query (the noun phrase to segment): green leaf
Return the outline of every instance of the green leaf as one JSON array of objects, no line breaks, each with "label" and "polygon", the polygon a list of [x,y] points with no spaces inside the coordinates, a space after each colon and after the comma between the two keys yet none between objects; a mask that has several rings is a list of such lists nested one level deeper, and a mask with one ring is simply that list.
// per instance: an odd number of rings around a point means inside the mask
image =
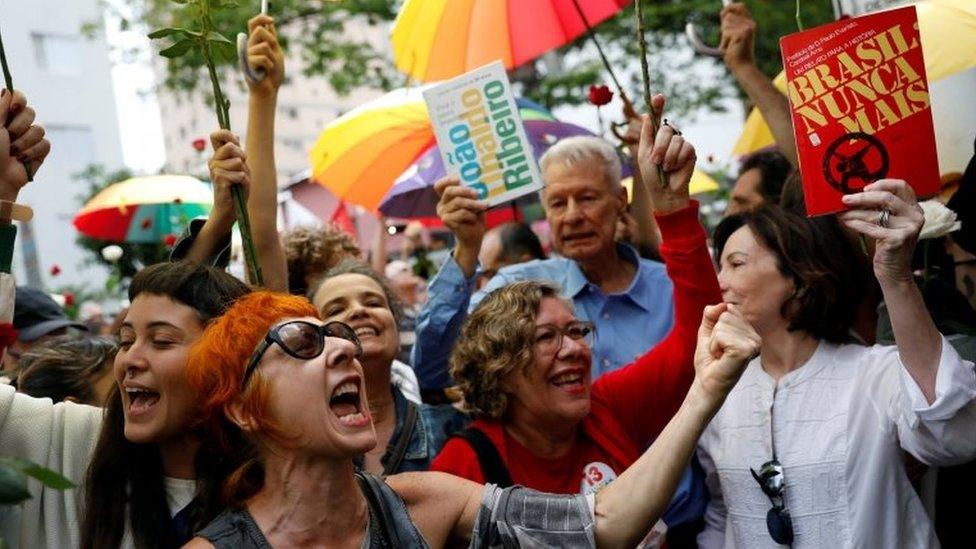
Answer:
[{"label": "green leaf", "polygon": [[74,484],[69,480],[58,473],[29,461],[15,458],[0,458],[0,467],[5,467],[40,481],[46,487],[62,490],[73,488]]},{"label": "green leaf", "polygon": [[190,39],[184,39],[175,43],[169,47],[159,52],[161,56],[169,58],[177,58],[182,56],[188,52],[196,43]]},{"label": "green leaf", "polygon": [[213,43],[212,41],[212,50],[218,60],[225,62],[234,62],[237,58],[236,44],[219,42]]},{"label": "green leaf", "polygon": [[160,29],[152,32],[147,35],[149,39],[157,39],[177,35],[186,35],[187,30],[183,28],[173,27],[168,27],[166,28]]},{"label": "green leaf", "polygon": [[207,34],[206,38],[209,42],[213,43],[217,43],[228,44],[236,47],[236,44],[224,36],[220,33],[215,31],[211,31]]},{"label": "green leaf", "polygon": [[37,465],[33,465],[23,471],[25,474],[39,481],[46,487],[58,490],[68,490],[76,486],[68,479],[55,471]]},{"label": "green leaf", "polygon": [[19,503],[31,497],[26,484],[26,477],[12,467],[0,464],[0,505],[11,505]]}]

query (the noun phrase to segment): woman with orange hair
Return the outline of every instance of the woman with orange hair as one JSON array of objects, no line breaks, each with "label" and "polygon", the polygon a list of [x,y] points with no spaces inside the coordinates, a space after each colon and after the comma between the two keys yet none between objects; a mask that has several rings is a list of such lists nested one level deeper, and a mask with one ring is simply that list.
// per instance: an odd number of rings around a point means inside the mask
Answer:
[{"label": "woman with orange hair", "polygon": [[200,395],[204,443],[237,466],[225,480],[222,491],[229,508],[202,531],[187,547],[355,546],[360,547],[435,547],[468,542],[473,547],[504,546],[633,546],[662,514],[703,429],[735,383],[748,359],[758,351],[759,339],[740,314],[724,305],[706,308],[699,334],[695,381],[678,412],[651,447],[617,481],[591,496],[545,494],[519,487],[499,489],[440,473],[402,473],[384,479],[355,471],[354,460],[378,443],[367,406],[363,369],[358,359],[363,350],[354,330],[340,321],[320,322],[316,309],[302,298],[257,291],[241,299],[208,328],[189,359],[188,382]]}]

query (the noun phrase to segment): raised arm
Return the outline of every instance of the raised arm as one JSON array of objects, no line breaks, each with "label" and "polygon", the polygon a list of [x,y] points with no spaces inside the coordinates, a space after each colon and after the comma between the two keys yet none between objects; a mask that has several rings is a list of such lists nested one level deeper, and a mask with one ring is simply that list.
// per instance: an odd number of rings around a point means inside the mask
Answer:
[{"label": "raised arm", "polygon": [[[214,152],[208,164],[214,195],[214,203],[210,213],[200,230],[194,235],[187,251],[183,254],[175,254],[176,258],[198,263],[209,263],[221,253],[230,243],[230,236],[235,219],[235,214],[231,189],[235,185],[241,186],[247,196],[250,190],[250,173],[245,161],[245,156],[237,136],[227,130],[217,130],[210,135],[211,143]],[[179,243],[174,251],[181,249]]]},{"label": "raised arm", "polygon": [[719,304],[705,309],[698,333],[694,360],[695,378],[679,410],[647,451],[615,481],[597,493],[595,513],[597,546],[602,547],[634,547],[664,512],[702,433],[737,381],[749,360],[759,352],[761,344],[759,336],[741,314],[730,306]]},{"label": "raised arm", "polygon": [[624,107],[624,115],[628,121],[628,127],[624,142],[629,153],[635,169],[632,178],[632,190],[631,199],[628,209],[637,224],[635,243],[642,257],[659,257],[659,250],[661,239],[658,227],[654,217],[654,210],[650,192],[641,174],[637,160],[639,156],[639,143],[642,126],[642,120],[628,102]]},{"label": "raised arm", "polygon": [[[657,435],[680,406],[684,395],[693,379],[692,360],[697,339],[697,332],[704,306],[721,301],[721,296],[706,242],[704,230],[699,221],[697,203],[689,199],[688,187],[695,162],[695,149],[669,126],[661,126],[655,139],[650,133],[650,124],[646,123],[642,133],[641,146],[638,154],[641,170],[648,182],[647,188],[663,238],[660,250],[674,288],[675,324],[668,336],[632,364],[599,377],[594,387],[594,398],[610,407],[641,448]],[[664,165],[669,181],[665,186],[658,179],[656,166],[660,163]],[[663,109],[664,98],[658,95],[655,99],[655,109]]]},{"label": "raised arm", "polygon": [[248,212],[250,217],[256,254],[262,268],[265,287],[272,290],[288,292],[286,260],[277,229],[277,177],[274,153],[274,127],[278,91],[284,79],[284,56],[278,43],[274,21],[270,16],[261,14],[249,20],[248,60],[252,67],[263,69],[266,76],[259,82],[248,82],[250,92],[246,141],[246,154],[253,184],[248,201]]},{"label": "raised arm", "polygon": [[[42,127],[33,124],[35,115],[22,94],[4,89],[0,92],[0,200],[4,211],[0,216],[0,324],[12,322],[14,308],[15,288],[14,281],[10,273],[17,227],[11,223],[11,212],[6,210],[16,203],[20,191],[28,182],[28,168],[32,174],[36,172],[50,151],[50,142],[43,137],[45,133]],[[0,339],[0,362],[5,352],[5,342]]]},{"label": "raised arm", "polygon": [[739,313],[723,304],[707,308],[697,334],[697,350],[695,356],[695,380],[678,412],[651,447],[615,481],[597,493],[592,510],[583,496],[545,494],[519,487],[501,490],[495,487],[486,487],[442,473],[397,475],[389,478],[390,485],[404,498],[413,519],[433,547],[459,541],[478,547],[488,546],[488,542],[506,546],[583,546],[595,542],[598,547],[634,547],[664,512],[704,429],[738,379],[749,360],[759,352],[759,336]]},{"label": "raised arm", "polygon": [[930,405],[936,398],[936,382],[942,350],[942,339],[925,305],[920,291],[912,278],[911,262],[915,246],[924,221],[924,217],[911,187],[903,180],[880,180],[865,187],[863,192],[843,196],[844,203],[853,209],[838,215],[842,222],[851,229],[876,240],[873,267],[889,312],[898,352],[902,363]]},{"label": "raised arm", "polygon": [[477,259],[486,229],[485,215],[486,203],[477,199],[477,192],[468,187],[462,186],[456,176],[448,176],[435,183],[435,190],[440,197],[437,209],[438,215],[447,227],[454,233],[457,244],[451,255],[429,285],[428,300],[417,319],[415,343],[412,354],[412,362],[423,390],[442,389],[451,385],[448,369],[448,358],[467,314],[474,283],[474,276],[478,263]]},{"label": "raised arm", "polygon": [[722,39],[721,44],[724,60],[732,75],[761,113],[769,126],[778,149],[788,158],[793,165],[797,166],[797,154],[788,101],[787,97],[776,88],[771,81],[758,67],[754,58],[756,23],[743,3],[734,3],[722,9],[721,16]]}]

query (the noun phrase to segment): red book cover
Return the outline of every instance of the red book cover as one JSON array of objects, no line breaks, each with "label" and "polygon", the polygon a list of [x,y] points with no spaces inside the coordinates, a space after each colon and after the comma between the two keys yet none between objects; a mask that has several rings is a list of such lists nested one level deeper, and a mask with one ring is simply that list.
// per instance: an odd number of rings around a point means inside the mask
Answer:
[{"label": "red book cover", "polygon": [[927,81],[915,8],[911,6],[840,21],[783,37],[780,41],[807,212],[811,216],[843,211],[842,195],[858,192],[867,184],[882,178],[905,179],[921,198],[937,193],[940,185],[937,156]]}]

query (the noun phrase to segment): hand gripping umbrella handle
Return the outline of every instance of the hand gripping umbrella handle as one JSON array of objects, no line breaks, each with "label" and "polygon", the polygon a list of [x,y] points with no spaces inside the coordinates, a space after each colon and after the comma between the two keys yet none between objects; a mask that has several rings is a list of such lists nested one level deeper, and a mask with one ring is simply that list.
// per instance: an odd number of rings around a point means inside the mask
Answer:
[{"label": "hand gripping umbrella handle", "polygon": [[[724,52],[720,48],[707,45],[699,36],[699,30],[697,26],[693,21],[689,20],[686,24],[685,29],[685,33],[693,49],[700,54],[712,57],[722,57]],[[723,7],[726,7],[732,3],[732,0],[722,0]]]},{"label": "hand gripping umbrella handle", "polygon": [[[257,83],[263,80],[266,75],[264,69],[260,68],[256,69],[252,69],[248,61],[247,48],[248,37],[247,33],[242,32],[237,35],[237,49],[240,68],[247,80],[253,83]],[[267,14],[268,10],[268,0],[261,0],[261,14]]]}]

